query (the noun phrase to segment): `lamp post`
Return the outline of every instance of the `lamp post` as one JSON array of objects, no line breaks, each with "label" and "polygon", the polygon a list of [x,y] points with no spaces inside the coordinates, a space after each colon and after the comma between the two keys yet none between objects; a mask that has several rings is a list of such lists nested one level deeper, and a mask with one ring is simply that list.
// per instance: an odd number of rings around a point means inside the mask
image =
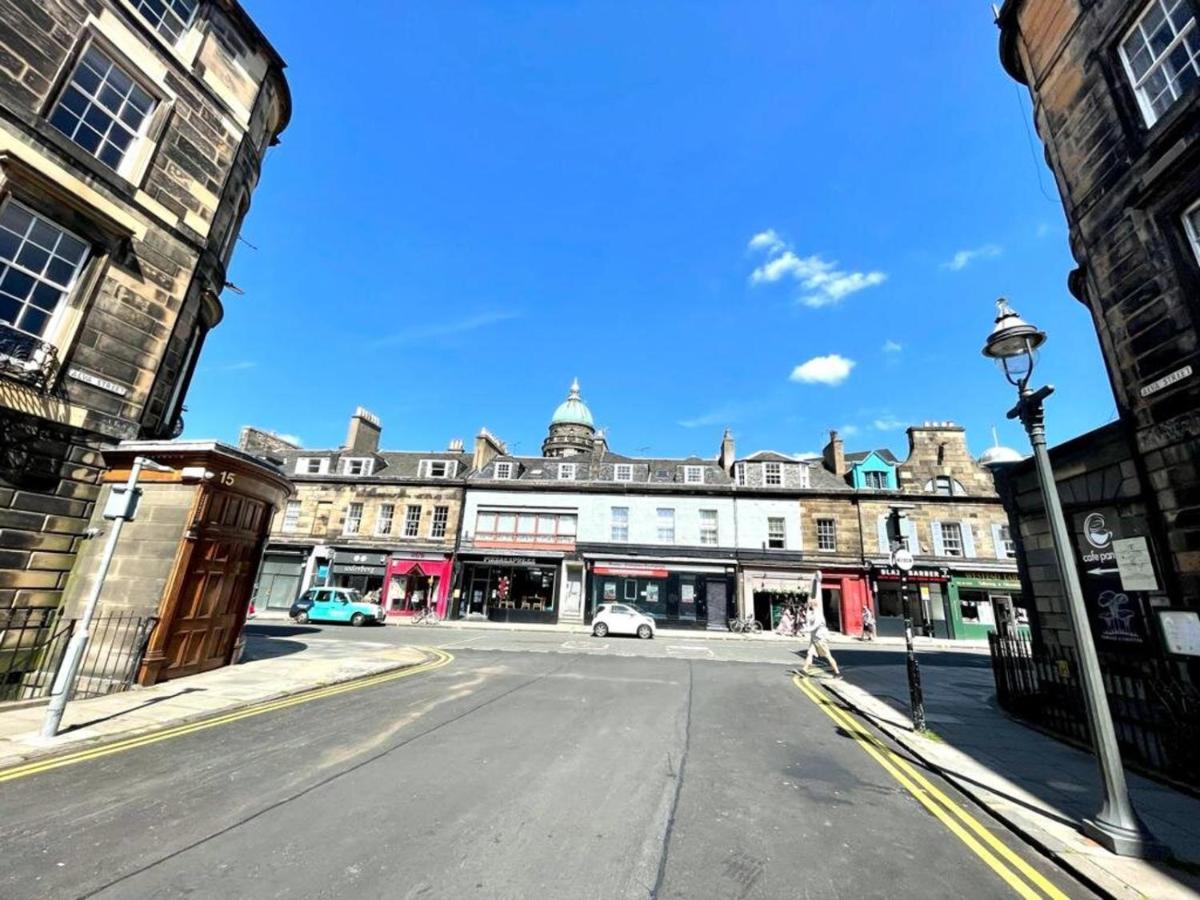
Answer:
[{"label": "lamp post", "polygon": [[913,637],[913,620],[911,598],[909,588],[909,574],[914,564],[913,556],[905,534],[904,523],[907,518],[907,511],[913,504],[892,504],[887,522],[887,527],[892,564],[899,571],[906,646],[906,666],[910,697],[910,708],[914,731],[920,733],[925,731],[927,727],[919,665],[915,652]]},{"label": "lamp post", "polygon": [[1004,298],[998,299],[995,324],[983,348],[983,354],[999,363],[1008,381],[1018,389],[1018,404],[1007,413],[1008,418],[1019,418],[1029,437],[1077,651],[1085,706],[1104,791],[1104,803],[1093,819],[1083,821],[1084,833],[1115,854],[1160,859],[1170,852],[1151,835],[1134,811],[1128,792],[1115,731],[1076,567],[1070,551],[1071,543],[1048,454],[1044,424],[1044,400],[1054,392],[1049,384],[1033,391],[1028,387],[1037,359],[1037,352],[1048,335],[1021,319]]},{"label": "lamp post", "polygon": [[41,732],[42,738],[51,738],[57,735],[61,722],[90,638],[90,628],[123,525],[134,518],[139,492],[137,486],[142,469],[163,472],[173,472],[171,468],[141,456],[135,456],[123,493],[113,495],[104,516],[113,520],[99,562],[95,578],[85,604],[79,623],[67,645],[62,662],[54,680]]}]

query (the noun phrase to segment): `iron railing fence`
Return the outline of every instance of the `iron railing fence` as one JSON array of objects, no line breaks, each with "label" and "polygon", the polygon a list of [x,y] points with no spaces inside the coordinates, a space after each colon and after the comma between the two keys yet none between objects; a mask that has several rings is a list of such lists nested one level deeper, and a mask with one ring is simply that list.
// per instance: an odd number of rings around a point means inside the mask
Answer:
[{"label": "iron railing fence", "polygon": [[[1200,693],[1166,660],[1128,658],[1100,650],[1100,663],[1117,738],[1125,761],[1200,789]],[[1035,648],[1027,637],[1001,637],[993,633],[989,639],[998,702],[1004,709],[1064,737],[1090,744],[1090,734],[1079,676],[1078,655],[1072,647]]]},{"label": "iron railing fence", "polygon": [[[19,607],[0,609],[0,702],[37,699],[48,695],[63,660],[67,644],[78,627],[79,619],[64,618],[58,609]],[[95,697],[128,689],[135,678],[156,618],[120,613],[93,617],[88,646],[77,675],[72,699]]]}]

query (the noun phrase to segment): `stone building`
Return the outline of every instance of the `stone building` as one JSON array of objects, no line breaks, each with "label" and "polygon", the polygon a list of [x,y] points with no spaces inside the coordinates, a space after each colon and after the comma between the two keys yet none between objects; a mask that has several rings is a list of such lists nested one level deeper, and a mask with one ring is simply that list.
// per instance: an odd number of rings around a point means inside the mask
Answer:
[{"label": "stone building", "polygon": [[[1103,644],[1122,654],[1161,656],[1171,652],[1161,623],[1189,621],[1200,628],[1193,611],[1200,608],[1200,369],[1197,343],[1200,279],[1200,34],[1196,4],[1187,0],[1007,0],[999,14],[1001,61],[1008,73],[1031,91],[1036,126],[1058,185],[1070,231],[1070,248],[1078,265],[1066,279],[1070,293],[1092,313],[1119,414],[1118,421],[1055,449],[1060,491],[1067,503],[1093,628]],[[1031,465],[1010,466],[1006,474],[1014,522],[1020,524],[1023,576],[1037,599],[1040,641],[1049,648],[1073,644]],[[1146,580],[1137,588],[1087,578],[1092,555],[1113,555],[1103,538],[1138,542],[1152,562],[1154,590]],[[1111,622],[1134,616],[1138,638],[1113,639]],[[1120,616],[1113,612],[1114,597],[1122,598]]]},{"label": "stone building", "polygon": [[155,439],[179,434],[186,388],[207,333],[220,322],[227,266],[268,146],[275,142],[291,116],[282,59],[235,0],[171,0],[159,4],[121,0],[0,0],[0,352],[0,606],[57,606],[99,489],[105,449],[124,439]]},{"label": "stone building", "polygon": [[254,593],[258,606],[287,608],[299,594],[313,584],[352,587],[367,593],[376,590],[390,615],[407,615],[432,600],[444,616],[450,590],[453,559],[460,528],[464,478],[473,460],[464,452],[461,441],[454,441],[446,451],[404,452],[380,450],[381,425],[377,417],[359,407],[351,418],[344,446],[322,450],[305,449],[255,429],[244,429],[239,445],[246,451],[277,461],[292,483],[296,494],[275,514]]}]

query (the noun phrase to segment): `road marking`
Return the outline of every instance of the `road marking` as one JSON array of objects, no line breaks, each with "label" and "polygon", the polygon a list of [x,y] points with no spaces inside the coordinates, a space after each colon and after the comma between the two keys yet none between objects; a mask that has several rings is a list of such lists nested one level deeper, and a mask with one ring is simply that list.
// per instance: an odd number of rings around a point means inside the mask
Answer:
[{"label": "road marking", "polygon": [[565,649],[575,651],[601,651],[609,648],[609,643],[596,643],[591,640],[567,640],[561,646]]},{"label": "road marking", "polygon": [[666,650],[669,653],[675,651],[697,653],[703,653],[710,657],[714,656],[713,650],[705,646],[693,645],[667,645]]},{"label": "road marking", "polygon": [[483,639],[486,635],[478,635],[475,636],[447,643],[442,643],[437,646],[443,649],[460,646],[469,643]]},{"label": "road marking", "polygon": [[[1001,841],[995,835],[925,778],[905,760],[896,754],[861,725],[855,718],[832,702],[801,676],[794,675],[793,683],[836,723],[840,726],[897,781],[1019,894],[1030,900],[1069,900],[1066,895]],[[1022,880],[1005,861],[1022,874],[1033,886]],[[947,811],[963,823],[953,820]]]},{"label": "road marking", "polygon": [[107,756],[278,710],[428,672],[446,666],[454,659],[453,655],[436,648],[417,648],[433,654],[436,659],[412,667],[365,677],[351,681],[316,689],[278,700],[261,703],[208,719],[118,741],[99,747],[77,751],[10,767],[0,771],[0,783]]}]

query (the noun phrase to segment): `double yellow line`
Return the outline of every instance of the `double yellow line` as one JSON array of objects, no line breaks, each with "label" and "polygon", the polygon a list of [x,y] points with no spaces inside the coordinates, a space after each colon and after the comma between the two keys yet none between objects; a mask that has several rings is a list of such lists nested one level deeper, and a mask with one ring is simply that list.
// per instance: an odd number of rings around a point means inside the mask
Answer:
[{"label": "double yellow line", "polygon": [[1021,896],[1030,900],[1068,900],[1067,896],[1021,858],[978,821],[932,784],[919,772],[863,727],[855,718],[839,707],[805,678],[795,674],[794,684],[827,715],[840,726],[901,785]]},{"label": "double yellow line", "polygon": [[430,655],[434,658],[417,665],[312,690],[286,698],[265,702],[199,721],[113,742],[102,746],[35,761],[0,770],[0,783],[107,756],[216,727],[293,706],[425,673],[448,665],[454,658],[451,654],[436,648],[416,648]]}]

